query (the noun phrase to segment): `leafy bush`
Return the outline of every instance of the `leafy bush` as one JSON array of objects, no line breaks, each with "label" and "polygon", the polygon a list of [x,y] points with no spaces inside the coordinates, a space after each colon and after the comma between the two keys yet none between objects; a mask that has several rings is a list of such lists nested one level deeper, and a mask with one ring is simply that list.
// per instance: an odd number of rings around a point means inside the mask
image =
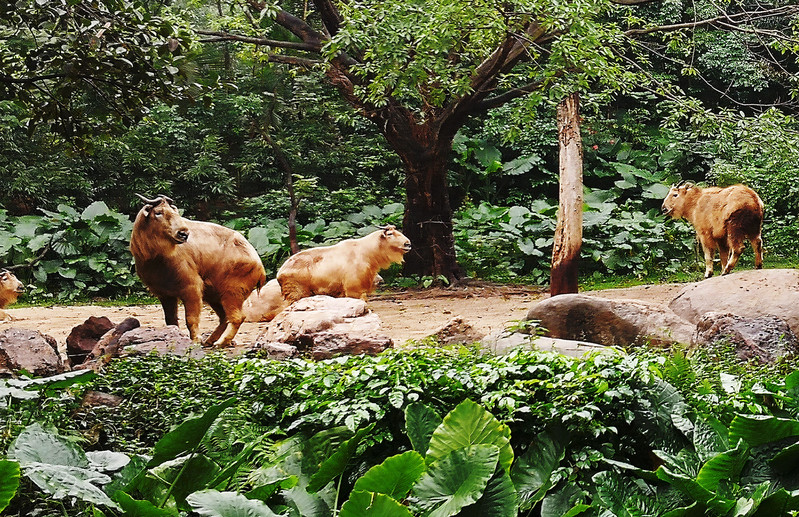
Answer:
[{"label": "leafy bush", "polygon": [[[243,360],[217,374],[223,386],[236,386],[236,397],[219,400],[218,393],[203,395],[205,413],[189,417],[158,440],[148,457],[102,450],[84,452],[74,441],[37,423],[21,428],[0,463],[0,506],[10,515],[81,515],[102,509],[104,515],[176,515],[190,511],[211,515],[237,514],[298,516],[523,515],[747,515],[763,517],[788,514],[799,509],[795,470],[799,429],[799,373],[782,377],[775,368],[758,384],[737,383],[726,370],[743,366],[708,362],[708,357],[683,355],[634,357],[608,351],[578,360],[551,353],[519,349],[504,357],[482,356],[467,348],[391,351],[376,357],[348,357],[320,362]],[[138,382],[137,369],[159,358],[123,360],[141,365],[103,375],[106,387],[125,390]],[[694,404],[697,398],[688,396],[698,378],[714,379],[715,405]],[[17,386],[4,394],[16,400],[30,399],[23,389],[47,390],[47,379]],[[165,383],[181,374],[180,370],[162,370]],[[170,413],[153,414],[153,419],[174,418]],[[69,492],[74,499],[52,506]],[[178,389],[162,400],[183,397]],[[663,378],[672,378],[684,395]]]},{"label": "leafy bush", "polygon": [[135,290],[138,283],[132,269],[133,260],[128,248],[132,224],[127,217],[111,210],[102,202],[95,202],[80,212],[66,205],[59,205],[56,211],[42,210],[43,216],[8,217],[6,211],[0,210],[0,256],[4,265],[27,266],[17,273],[23,282],[33,284],[31,295],[37,298],[48,298],[61,301],[96,296],[106,296],[129,294]]}]

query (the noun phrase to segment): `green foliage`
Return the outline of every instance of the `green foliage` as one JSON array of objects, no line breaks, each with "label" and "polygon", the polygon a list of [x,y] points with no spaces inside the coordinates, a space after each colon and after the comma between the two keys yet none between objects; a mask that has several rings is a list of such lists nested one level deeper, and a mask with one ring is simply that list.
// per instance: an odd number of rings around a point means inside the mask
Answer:
[{"label": "green foliage", "polygon": [[[184,421],[156,441],[150,461],[139,456],[146,448],[123,455],[95,451],[84,453],[74,441],[36,424],[20,429],[0,468],[20,463],[23,474],[9,516],[35,502],[37,490],[57,496],[68,491],[78,498],[68,512],[87,512],[93,505],[114,516],[116,504],[125,512],[144,515],[173,515],[190,510],[206,515],[329,516],[339,509],[341,515],[482,515],[515,516],[537,511],[544,515],[600,514],[604,511],[620,515],[681,515],[689,510],[720,516],[747,509],[748,515],[781,515],[799,508],[795,472],[799,435],[799,374],[784,376],[776,369],[751,381],[730,382],[734,371],[756,372],[741,365],[715,362],[702,355],[680,354],[629,356],[608,352],[573,360],[553,353],[519,349],[504,357],[478,356],[473,350],[455,348],[390,351],[376,357],[346,357],[320,362],[242,359],[220,372],[199,361],[179,361],[181,369],[159,368],[158,363],[174,364],[175,359],[150,357],[117,361],[128,365],[103,374],[97,381],[128,399],[139,397],[142,365],[156,370],[164,386],[190,374],[198,384],[219,378],[235,398],[219,398],[216,393],[189,394],[205,410],[202,415],[177,418],[174,413],[148,417],[147,423]],[[19,385],[39,390],[79,382],[76,374]],[[102,424],[109,433],[126,433],[109,412],[79,426]],[[176,391],[158,403],[180,408],[188,396]],[[9,391],[16,411],[29,402]],[[703,392],[701,379],[716,380]],[[112,436],[105,444],[123,444]]]},{"label": "green foliage", "polygon": [[61,301],[98,296],[107,296],[131,292],[137,281],[132,269],[132,256],[127,248],[132,224],[124,215],[111,211],[102,201],[89,205],[81,213],[66,205],[59,205],[56,211],[43,210],[44,216],[24,216],[17,218],[8,217],[5,211],[0,211],[0,255],[4,264],[27,266],[24,270],[16,272],[21,280],[34,286],[30,294],[36,298],[49,298]]},{"label": "green foliage", "polygon": [[122,1],[96,2],[90,7],[65,1],[48,2],[28,1],[2,4],[0,8],[0,30],[4,35],[0,49],[4,80],[0,82],[0,99],[11,99],[25,106],[31,114],[32,123],[43,122],[69,138],[84,135],[96,129],[92,125],[107,118],[119,118],[126,121],[146,111],[149,103],[158,96],[179,96],[184,93],[191,70],[185,61],[193,44],[190,31],[180,18],[156,2],[148,3]]}]

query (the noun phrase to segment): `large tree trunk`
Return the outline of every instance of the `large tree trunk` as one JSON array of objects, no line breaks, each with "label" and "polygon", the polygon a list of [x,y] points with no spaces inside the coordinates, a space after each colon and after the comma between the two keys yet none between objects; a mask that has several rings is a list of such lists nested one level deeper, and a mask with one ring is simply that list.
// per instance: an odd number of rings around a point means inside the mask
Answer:
[{"label": "large tree trunk", "polygon": [[553,249],[550,279],[550,295],[578,293],[578,266],[582,240],[583,180],[583,155],[579,116],[579,95],[575,92],[562,101],[557,107],[557,121],[559,137],[559,173],[560,177],[559,206]]},{"label": "large tree trunk", "polygon": [[404,162],[406,175],[405,185],[406,191],[406,206],[402,231],[411,240],[412,250],[406,255],[404,274],[416,276],[430,276],[437,280],[441,275],[450,283],[457,283],[465,275],[456,260],[453,230],[452,209],[450,205],[447,180],[447,166],[451,143],[436,141],[435,145],[427,142],[428,148],[409,149],[395,144],[395,148]]}]

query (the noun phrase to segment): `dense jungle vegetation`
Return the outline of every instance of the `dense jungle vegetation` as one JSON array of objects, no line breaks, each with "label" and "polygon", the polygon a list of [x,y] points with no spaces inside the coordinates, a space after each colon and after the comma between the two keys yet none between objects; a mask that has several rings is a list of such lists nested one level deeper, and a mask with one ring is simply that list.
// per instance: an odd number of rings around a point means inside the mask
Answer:
[{"label": "dense jungle vegetation", "polygon": [[[430,183],[444,189],[446,205],[429,221],[451,230],[458,263],[468,276],[492,281],[547,284],[558,200],[559,152],[555,107],[567,93],[580,92],[584,187],[584,226],[580,280],[590,282],[698,280],[702,272],[692,229],[686,223],[665,220],[658,209],[670,183],[682,179],[715,186],[743,182],[757,190],[766,204],[764,235],[767,268],[799,263],[799,143],[797,68],[799,10],[793,2],[618,1],[492,3],[428,0],[369,2],[262,2],[21,0],[0,5],[0,260],[30,286],[25,302],[46,303],[147,296],[133,271],[128,242],[138,194],[172,196],[186,216],[233,226],[254,244],[271,276],[289,253],[288,219],[295,200],[299,245],[306,248],[368,233],[380,224],[403,225],[417,200],[407,183],[418,176],[397,121],[413,120],[415,130],[465,105],[473,107],[442,129],[444,177]],[[215,353],[201,360],[149,357],[113,361],[100,372],[71,372],[50,379],[0,379],[0,513],[11,516],[509,516],[779,516],[799,513],[799,399],[795,357],[770,366],[738,362],[726,347],[704,351],[612,350],[577,360],[525,347],[498,358],[473,349],[415,342],[411,349],[324,361],[268,361],[255,356],[232,360]],[[393,269],[383,275],[391,286],[425,286],[451,278]],[[493,77],[476,73],[508,42],[527,42]],[[87,408],[80,401],[89,390],[118,395],[122,404]],[[748,250],[739,267],[752,266]]]}]

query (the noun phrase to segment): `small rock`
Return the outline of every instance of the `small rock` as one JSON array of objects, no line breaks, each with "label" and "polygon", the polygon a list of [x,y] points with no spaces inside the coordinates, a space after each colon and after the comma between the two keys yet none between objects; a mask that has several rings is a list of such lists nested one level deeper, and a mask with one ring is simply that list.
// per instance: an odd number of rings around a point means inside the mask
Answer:
[{"label": "small rock", "polygon": [[91,316],[80,325],[74,327],[66,339],[66,343],[67,357],[70,364],[81,364],[90,354],[101,337],[115,326],[106,316],[99,317]]},{"label": "small rock", "polygon": [[119,396],[97,391],[89,390],[84,395],[81,401],[81,407],[95,407],[99,406],[118,407],[124,400],[124,398]]},{"label": "small rock", "polygon": [[455,344],[471,344],[479,341],[485,337],[485,333],[477,331],[472,325],[465,321],[459,315],[451,319],[447,324],[429,336],[435,339],[440,343],[444,345]]}]

